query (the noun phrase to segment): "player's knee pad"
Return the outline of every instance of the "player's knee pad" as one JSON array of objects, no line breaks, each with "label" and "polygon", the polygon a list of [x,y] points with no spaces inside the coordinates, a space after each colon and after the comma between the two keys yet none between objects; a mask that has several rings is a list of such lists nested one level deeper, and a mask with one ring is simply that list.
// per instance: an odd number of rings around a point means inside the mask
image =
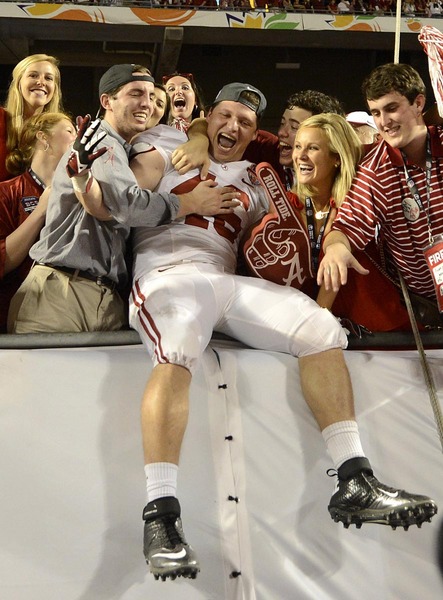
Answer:
[{"label": "player's knee pad", "polygon": [[337,348],[346,349],[348,342],[346,334],[339,322],[330,311],[324,308],[318,307],[309,319],[306,319],[304,323],[300,326],[294,336],[294,350],[293,354],[297,356],[305,356]]}]

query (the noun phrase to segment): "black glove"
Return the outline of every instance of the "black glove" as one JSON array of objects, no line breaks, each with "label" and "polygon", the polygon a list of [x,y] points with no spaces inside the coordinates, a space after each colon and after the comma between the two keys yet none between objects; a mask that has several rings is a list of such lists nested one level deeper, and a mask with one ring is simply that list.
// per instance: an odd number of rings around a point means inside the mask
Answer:
[{"label": "black glove", "polygon": [[361,340],[364,336],[368,335],[372,336],[374,332],[372,332],[364,326],[353,322],[353,321],[347,318],[340,318],[339,316],[338,320],[348,336],[355,337]]},{"label": "black glove", "polygon": [[106,152],[108,148],[101,148],[94,153],[94,150],[98,144],[106,135],[106,131],[96,133],[100,125],[101,119],[96,119],[91,124],[91,117],[89,114],[84,117],[77,117],[77,123],[78,133],[66,166],[69,177],[76,177],[86,175],[95,160]]}]

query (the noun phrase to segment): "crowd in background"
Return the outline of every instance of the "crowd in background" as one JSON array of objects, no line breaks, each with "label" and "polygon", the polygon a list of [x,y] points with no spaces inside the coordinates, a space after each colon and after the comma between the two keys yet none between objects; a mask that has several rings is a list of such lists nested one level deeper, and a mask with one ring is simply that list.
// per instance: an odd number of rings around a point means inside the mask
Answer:
[{"label": "crowd in background", "polygon": [[[397,4],[395,0],[90,0],[86,1],[80,0],[72,0],[77,4],[103,5],[114,6],[134,5],[149,8],[179,8],[244,11],[257,10],[288,12],[307,12],[323,14],[364,14],[382,16],[395,16]],[[443,3],[439,0],[403,0],[401,4],[402,15],[406,17],[421,17],[440,18],[443,14]],[[58,0],[49,0],[53,2]]]}]

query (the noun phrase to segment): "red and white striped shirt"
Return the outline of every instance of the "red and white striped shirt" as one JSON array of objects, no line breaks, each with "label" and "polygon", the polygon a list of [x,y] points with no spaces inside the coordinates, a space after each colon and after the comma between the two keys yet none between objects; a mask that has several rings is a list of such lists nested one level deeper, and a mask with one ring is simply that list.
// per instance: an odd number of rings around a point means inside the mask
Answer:
[{"label": "red and white striped shirt", "polygon": [[426,172],[421,168],[407,162],[407,170],[417,187],[424,209],[420,210],[418,218],[414,221],[408,220],[403,212],[402,201],[413,197],[407,184],[403,160],[400,151],[383,142],[376,146],[362,161],[345,201],[339,210],[332,229],[345,233],[354,249],[362,250],[375,236],[377,228],[380,228],[384,240],[397,267],[402,274],[408,286],[412,291],[430,298],[436,298],[432,277],[425,260],[423,250],[429,243],[429,236],[427,214],[429,210],[432,235],[443,234],[443,127],[429,127],[432,157],[430,207],[427,203]]}]

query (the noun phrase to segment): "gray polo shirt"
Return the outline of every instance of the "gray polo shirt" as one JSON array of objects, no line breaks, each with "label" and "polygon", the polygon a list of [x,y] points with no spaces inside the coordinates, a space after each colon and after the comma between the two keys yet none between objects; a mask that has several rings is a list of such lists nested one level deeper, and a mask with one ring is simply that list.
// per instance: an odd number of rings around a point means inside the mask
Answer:
[{"label": "gray polo shirt", "polygon": [[127,276],[125,257],[126,242],[131,226],[135,225],[154,226],[169,222],[176,217],[180,199],[174,194],[154,193],[139,187],[128,163],[128,157],[131,147],[106,121],[102,121],[99,131],[104,129],[107,134],[97,147],[106,146],[109,150],[92,164],[92,173],[100,184],[103,194],[104,201],[114,219],[110,221],[101,221],[89,215],[78,201],[73,190],[72,183],[66,171],[66,165],[70,150],[63,156],[55,172],[49,199],[45,225],[41,231],[40,238],[30,249],[30,257],[37,262],[79,269],[96,276],[104,276],[123,285]]}]

